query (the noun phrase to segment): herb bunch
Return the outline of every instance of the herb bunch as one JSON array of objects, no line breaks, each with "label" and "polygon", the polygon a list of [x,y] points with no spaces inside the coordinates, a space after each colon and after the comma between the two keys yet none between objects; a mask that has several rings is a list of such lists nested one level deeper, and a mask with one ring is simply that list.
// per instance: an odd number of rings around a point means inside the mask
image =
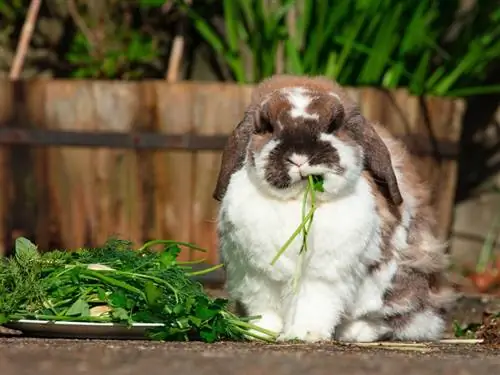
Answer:
[{"label": "herb bunch", "polygon": [[[189,272],[194,262],[178,262],[177,257],[183,245],[202,250],[190,244],[164,240],[149,241],[136,251],[130,242],[113,238],[100,247],[79,249],[75,251],[56,250],[40,253],[35,245],[23,237],[16,239],[15,255],[11,258],[0,259],[0,324],[23,319],[31,319],[55,321],[76,321],[131,324],[136,323],[158,323],[163,324],[147,332],[147,338],[165,341],[197,341],[212,342],[222,340],[242,340],[252,336],[265,341],[273,341],[276,335],[250,323],[251,318],[240,318],[229,311],[227,307],[228,300],[209,297],[203,290],[202,285],[191,278],[194,274],[208,273],[218,266],[196,272]],[[154,245],[162,245],[162,251],[154,251],[149,248]]]}]

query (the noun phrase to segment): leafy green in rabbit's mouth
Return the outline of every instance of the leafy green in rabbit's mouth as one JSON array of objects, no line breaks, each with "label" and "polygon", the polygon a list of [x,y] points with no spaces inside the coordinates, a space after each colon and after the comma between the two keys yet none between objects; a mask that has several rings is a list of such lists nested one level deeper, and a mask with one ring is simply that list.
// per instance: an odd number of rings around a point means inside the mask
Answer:
[{"label": "leafy green in rabbit's mouth", "polygon": [[324,181],[323,176],[319,175],[311,175],[313,190],[320,192],[324,192],[324,186],[323,188]]},{"label": "leafy green in rabbit's mouth", "polygon": [[[301,254],[307,250],[307,239],[308,233],[312,224],[312,220],[316,209],[316,192],[323,192],[323,177],[316,175],[310,175],[308,178],[308,184],[305,191],[302,203],[302,220],[300,224],[294,232],[281,248],[278,251],[272,260],[270,265],[274,265],[279,258],[301,232],[303,233],[303,239],[300,252],[299,253]],[[306,210],[308,203],[308,198],[310,194],[311,207],[306,214]]]}]

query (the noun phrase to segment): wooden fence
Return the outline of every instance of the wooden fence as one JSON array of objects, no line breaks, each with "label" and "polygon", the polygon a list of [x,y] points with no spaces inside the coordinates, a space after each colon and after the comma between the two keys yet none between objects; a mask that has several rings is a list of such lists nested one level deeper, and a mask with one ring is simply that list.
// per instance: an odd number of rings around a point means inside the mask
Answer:
[{"label": "wooden fence", "polygon": [[[163,81],[124,82],[45,80],[15,82],[0,81],[0,253],[7,253],[17,235],[27,235],[43,249],[58,247],[73,248],[101,243],[113,234],[140,243],[153,237],[193,242],[209,250],[208,262],[217,262],[215,227],[217,204],[211,196],[219,166],[220,151],[228,134],[239,120],[250,98],[252,87],[232,84],[190,82],[170,84]],[[442,235],[446,237],[450,227],[457,169],[456,160],[463,107],[463,102],[436,98],[422,99],[410,96],[403,90],[388,92],[368,88],[349,91],[361,104],[362,112],[370,119],[382,122],[409,145],[423,174],[432,184]],[[200,254],[185,252],[182,259],[197,259]]]}]

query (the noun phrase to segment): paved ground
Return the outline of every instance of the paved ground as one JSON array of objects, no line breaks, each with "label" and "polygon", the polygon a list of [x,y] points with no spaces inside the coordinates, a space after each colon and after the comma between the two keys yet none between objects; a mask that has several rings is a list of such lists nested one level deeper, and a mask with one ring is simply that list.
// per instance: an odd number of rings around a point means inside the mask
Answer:
[{"label": "paved ground", "polygon": [[479,344],[472,345],[460,344],[432,346],[424,348],[411,348],[387,349],[340,346],[332,344],[312,345],[274,345],[221,343],[208,345],[199,343],[157,343],[141,341],[104,341],[27,339],[18,337],[8,338],[0,338],[0,374],[5,375],[103,374],[130,375],[180,374],[195,375],[215,374],[228,375],[258,374],[287,375],[318,374],[355,375],[362,374],[393,375],[435,374],[446,375],[491,375],[500,373],[500,348],[487,347]]},{"label": "paved ground", "polygon": [[[31,339],[9,335],[0,328],[0,375],[63,375],[68,374],[115,375],[206,375],[258,375],[262,374],[279,375],[307,375],[311,374],[326,375],[422,375],[489,375],[500,374],[500,348],[481,345],[455,344],[415,347],[379,348],[335,345],[331,343],[318,345],[274,345],[222,343],[207,345],[199,343],[158,343],[143,341],[99,341],[51,339]],[[491,309],[498,311],[500,301],[481,298],[469,298],[462,301],[453,318],[460,322],[478,321],[484,311]]]}]

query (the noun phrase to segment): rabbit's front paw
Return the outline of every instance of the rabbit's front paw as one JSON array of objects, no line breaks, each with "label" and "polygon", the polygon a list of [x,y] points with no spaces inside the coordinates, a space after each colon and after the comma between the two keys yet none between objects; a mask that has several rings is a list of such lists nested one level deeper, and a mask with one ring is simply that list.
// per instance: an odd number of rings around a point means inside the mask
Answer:
[{"label": "rabbit's front paw", "polygon": [[311,343],[316,342],[331,340],[332,335],[330,330],[314,328],[304,325],[297,324],[292,326],[285,329],[282,334],[278,337],[278,341],[292,341],[296,340],[303,341]]},{"label": "rabbit's front paw", "polygon": [[[281,331],[283,327],[283,322],[280,316],[273,312],[268,312],[261,314],[256,314],[262,317],[258,320],[251,323],[255,325],[274,334],[278,335]],[[255,329],[251,329],[250,332],[252,335],[256,335],[259,337],[267,337],[267,334]],[[251,339],[256,337],[250,337]]]}]

